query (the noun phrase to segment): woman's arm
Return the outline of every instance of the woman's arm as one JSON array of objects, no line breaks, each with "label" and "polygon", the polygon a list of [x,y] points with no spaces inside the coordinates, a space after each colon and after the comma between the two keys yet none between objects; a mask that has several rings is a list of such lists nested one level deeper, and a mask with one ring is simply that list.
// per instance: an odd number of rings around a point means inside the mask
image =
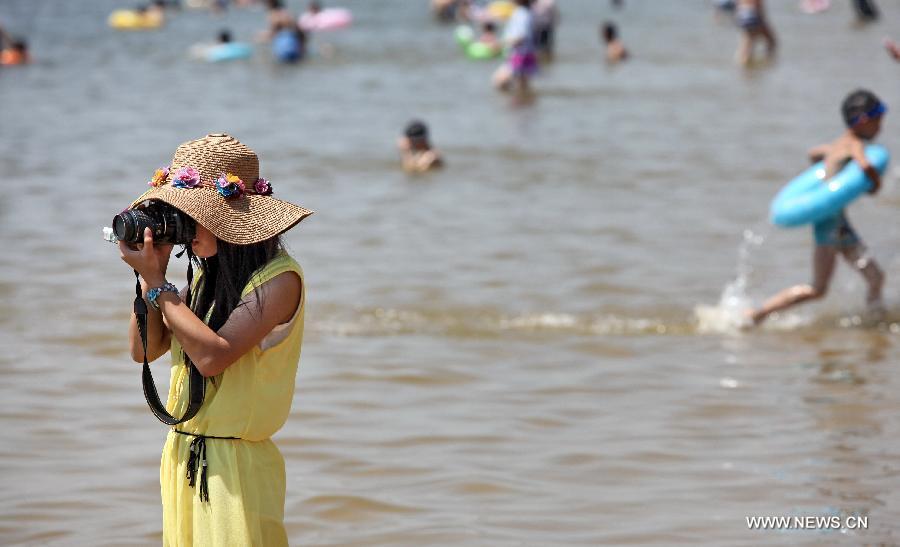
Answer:
[{"label": "woman's arm", "polygon": [[[169,349],[171,342],[171,336],[164,322],[160,311],[147,304],[147,359],[150,363],[165,354]],[[144,352],[137,324],[136,316],[132,310],[129,326],[129,337],[130,353],[133,360],[139,363],[143,362]],[[153,264],[155,269],[165,272],[173,245],[160,245],[154,249],[150,248],[145,257],[147,264]],[[122,260],[134,267],[126,257],[143,251],[136,249],[130,248],[127,243],[120,241],[119,246]],[[140,279],[142,295],[146,299],[147,290],[151,287],[142,275]]]},{"label": "woman's arm", "polygon": [[[154,361],[166,353],[171,345],[171,333],[164,323],[161,312],[148,305],[147,324],[148,335],[147,358],[148,362]],[[129,327],[130,349],[131,356],[134,362],[143,363],[144,352],[138,328],[136,316],[132,310]],[[149,288],[145,280],[141,279],[142,295],[146,300],[146,294]]]},{"label": "woman's arm", "polygon": [[211,329],[192,312],[176,294],[164,291],[156,300],[169,328],[193,363],[204,377],[217,376],[260,342],[276,325],[290,321],[300,304],[302,287],[299,276],[292,272],[284,272],[262,285],[259,289],[248,294],[231,314],[224,325],[216,332]]},{"label": "woman's arm", "polygon": [[[211,329],[187,307],[179,295],[169,292],[161,292],[156,301],[160,308],[163,320],[202,375],[206,377],[218,375],[261,341],[278,324],[290,321],[301,302],[302,287],[299,276],[292,272],[286,272],[277,276],[243,298],[222,327],[216,332]],[[151,232],[147,228],[144,235],[144,245],[139,249],[132,249],[121,243],[122,259],[138,271],[149,287],[159,287],[165,283],[165,274],[171,246],[154,248]]]}]

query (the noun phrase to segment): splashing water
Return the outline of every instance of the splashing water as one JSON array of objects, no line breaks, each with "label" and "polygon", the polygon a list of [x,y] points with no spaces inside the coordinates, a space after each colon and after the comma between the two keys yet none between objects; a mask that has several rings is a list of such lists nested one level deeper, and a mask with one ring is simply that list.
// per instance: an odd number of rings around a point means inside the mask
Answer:
[{"label": "splashing water", "polygon": [[734,333],[751,325],[747,313],[753,306],[752,300],[747,293],[747,287],[753,271],[750,259],[752,251],[761,246],[765,239],[763,235],[757,233],[750,229],[745,229],[743,235],[743,241],[739,247],[737,271],[736,278],[725,286],[719,301],[715,306],[702,305],[696,306],[694,310],[698,333]]}]

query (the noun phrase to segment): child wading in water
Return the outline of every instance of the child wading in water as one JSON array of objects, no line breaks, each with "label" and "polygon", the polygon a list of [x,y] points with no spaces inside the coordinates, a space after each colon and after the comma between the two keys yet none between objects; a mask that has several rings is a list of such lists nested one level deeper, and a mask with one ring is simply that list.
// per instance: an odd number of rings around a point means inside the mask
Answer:
[{"label": "child wading in water", "polygon": [[763,0],[738,0],[736,7],[736,16],[737,22],[743,32],[741,40],[736,56],[738,63],[742,66],[748,66],[752,60],[754,45],[759,38],[763,39],[766,45],[766,56],[770,59],[774,56],[776,48],[776,39],[766,16]]},{"label": "child wading in water", "polygon": [[509,91],[515,85],[517,93],[528,94],[530,90],[529,79],[536,74],[538,69],[538,62],[534,42],[534,19],[530,7],[533,0],[516,0],[517,7],[507,22],[504,30],[503,41],[509,49],[509,57],[506,62],[497,69],[492,78],[495,87],[500,90]]},{"label": "child wading in water", "polygon": [[[813,282],[809,285],[799,285],[785,289],[764,303],[762,307],[747,313],[754,324],[758,324],[771,314],[803,302],[823,297],[827,292],[838,254],[842,255],[848,264],[860,272],[868,285],[867,302],[871,310],[879,314],[882,310],[881,295],[884,276],[876,261],[868,253],[842,210],[834,216],[813,224],[815,244],[813,260]],[[809,157],[812,162],[824,161],[826,171],[825,181],[834,176],[850,161],[856,161],[873,184],[869,193],[875,194],[880,188],[881,180],[878,172],[867,160],[864,153],[864,143],[874,138],[879,132],[886,107],[872,92],[857,89],[843,101],[842,114],[848,129],[835,141],[812,148],[809,152]]]},{"label": "child wading in water", "polygon": [[401,157],[402,166],[405,171],[412,173],[422,173],[443,166],[443,160],[439,152],[433,148],[430,142],[428,128],[422,121],[414,120],[408,124],[404,131],[404,136],[399,139],[397,144]]},{"label": "child wading in water", "polygon": [[477,41],[491,48],[491,51],[498,54],[502,51],[502,45],[496,33],[496,23],[489,21],[482,23],[482,32]]},{"label": "child wading in water", "polygon": [[[120,240],[121,259],[140,274],[143,298],[148,303],[146,356],[150,362],[171,351],[171,382],[165,411],[184,417],[189,399],[187,378],[198,371],[205,390],[199,410],[192,418],[171,428],[162,451],[160,476],[163,517],[163,543],[167,546],[200,545],[288,545],[284,524],[285,473],[283,456],[270,437],[282,427],[290,411],[304,327],[305,287],[301,268],[282,248],[280,235],[312,213],[307,209],[272,197],[272,186],[260,176],[257,154],[230,136],[218,133],[180,145],[168,167],[158,169],[149,183],[152,187],[131,205],[135,208],[174,206],[195,228],[193,239],[185,246],[191,262],[188,285],[179,290],[165,279],[172,245],[154,242],[150,227],[143,231],[143,244],[135,248]],[[129,328],[132,359],[141,363],[145,356],[134,313]]]}]

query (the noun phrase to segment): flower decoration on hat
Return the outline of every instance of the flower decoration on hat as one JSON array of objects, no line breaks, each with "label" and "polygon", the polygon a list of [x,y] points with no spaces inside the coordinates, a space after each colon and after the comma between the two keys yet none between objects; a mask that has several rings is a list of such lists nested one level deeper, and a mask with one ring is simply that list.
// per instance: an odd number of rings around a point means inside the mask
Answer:
[{"label": "flower decoration on hat", "polygon": [[254,191],[260,195],[269,196],[273,194],[273,189],[271,183],[266,179],[262,178],[258,178],[254,184]]},{"label": "flower decoration on hat", "polygon": [[190,189],[195,188],[200,185],[200,179],[201,181],[200,173],[192,167],[182,167],[177,170],[172,183],[175,188]]},{"label": "flower decoration on hat", "polygon": [[227,173],[219,176],[216,182],[216,188],[219,194],[228,199],[236,199],[245,193],[246,188],[242,180],[237,176],[231,173]]},{"label": "flower decoration on hat", "polygon": [[148,183],[149,186],[156,187],[162,186],[166,181],[168,177],[169,173],[169,166],[159,167],[161,168],[156,169],[151,179]]}]

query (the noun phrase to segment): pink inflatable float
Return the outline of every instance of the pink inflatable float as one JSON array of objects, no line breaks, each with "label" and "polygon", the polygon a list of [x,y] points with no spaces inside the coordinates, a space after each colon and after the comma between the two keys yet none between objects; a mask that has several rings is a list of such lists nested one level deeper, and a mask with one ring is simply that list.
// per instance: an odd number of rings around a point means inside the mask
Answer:
[{"label": "pink inflatable float", "polygon": [[349,10],[342,8],[327,8],[313,14],[308,12],[301,15],[298,22],[301,29],[305,31],[324,31],[341,29],[349,26],[352,22],[352,14]]},{"label": "pink inflatable float", "polygon": [[816,14],[822,12],[830,8],[830,0],[801,0],[801,9],[804,13],[809,14]]}]

